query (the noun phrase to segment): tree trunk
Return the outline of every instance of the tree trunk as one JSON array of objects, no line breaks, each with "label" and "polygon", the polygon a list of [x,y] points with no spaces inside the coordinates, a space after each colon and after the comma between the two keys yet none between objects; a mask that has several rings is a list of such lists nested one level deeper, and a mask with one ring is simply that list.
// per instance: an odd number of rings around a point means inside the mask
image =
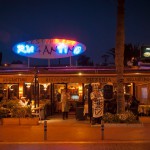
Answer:
[{"label": "tree trunk", "polygon": [[125,109],[125,105],[124,90],[124,76],[123,78],[124,70],[124,38],[125,40],[124,35],[125,37],[124,30],[124,1],[126,0],[118,0],[117,17],[117,23],[116,40],[115,57],[115,61],[117,77],[117,113],[124,113]]}]

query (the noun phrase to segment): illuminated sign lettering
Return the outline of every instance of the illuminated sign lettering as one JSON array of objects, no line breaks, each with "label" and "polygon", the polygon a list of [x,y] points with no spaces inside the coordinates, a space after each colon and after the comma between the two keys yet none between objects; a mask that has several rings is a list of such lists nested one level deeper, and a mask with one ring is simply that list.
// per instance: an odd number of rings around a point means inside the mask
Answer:
[{"label": "illuminated sign lettering", "polygon": [[15,47],[17,47],[17,53],[34,53],[34,46],[33,45],[29,45],[19,44]]},{"label": "illuminated sign lettering", "polygon": [[126,82],[150,82],[150,77],[146,77],[143,76],[139,77],[129,77],[125,78],[126,80]]},{"label": "illuminated sign lettering", "polygon": [[144,58],[150,58],[150,46],[142,46],[141,49],[141,57]]},{"label": "illuminated sign lettering", "polygon": [[64,43],[60,43],[57,47],[59,55],[60,54],[67,54],[68,50],[67,44],[66,46]]},{"label": "illuminated sign lettering", "polygon": [[37,58],[47,59],[52,58],[50,59],[57,58],[63,58],[72,56],[77,55],[83,53],[86,49],[85,45],[76,41],[63,39],[38,39],[36,40],[28,41],[16,44],[13,48],[13,51],[18,54],[26,57]]},{"label": "illuminated sign lettering", "polygon": [[81,53],[81,46],[76,46],[73,51],[74,54],[78,54]]},{"label": "illuminated sign lettering", "polygon": [[89,83],[87,82],[91,83],[95,83],[97,82],[104,83],[113,82],[112,79],[114,78],[106,77],[88,77],[90,78],[86,78],[86,82]]},{"label": "illuminated sign lettering", "polygon": [[147,52],[143,53],[143,56],[146,57],[150,57],[150,52]]},{"label": "illuminated sign lettering", "polygon": [[147,49],[146,47],[146,50],[150,50],[149,46]]},{"label": "illuminated sign lettering", "polygon": [[19,78],[11,77],[9,78],[3,78],[3,81],[1,82],[6,83],[19,83],[27,81],[27,78]]}]

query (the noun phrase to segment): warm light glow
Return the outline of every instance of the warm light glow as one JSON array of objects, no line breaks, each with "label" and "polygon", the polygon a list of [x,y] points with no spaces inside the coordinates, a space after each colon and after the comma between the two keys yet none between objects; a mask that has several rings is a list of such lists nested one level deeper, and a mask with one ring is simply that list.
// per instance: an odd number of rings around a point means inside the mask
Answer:
[{"label": "warm light glow", "polygon": [[45,92],[46,91],[48,86],[49,86],[49,83],[44,83],[46,84],[42,84],[44,88]]},{"label": "warm light glow", "polygon": [[108,82],[107,85],[113,85],[113,83],[112,82]]},{"label": "warm light glow", "polygon": [[82,87],[82,86],[81,84],[78,88],[79,92],[79,95],[81,98],[83,90]]},{"label": "warm light glow", "polygon": [[19,92],[23,92],[23,87],[20,87],[19,90]]},{"label": "warm light glow", "polygon": [[79,91],[82,91],[82,86],[79,86]]},{"label": "warm light glow", "polygon": [[5,63],[4,65],[5,67],[9,65]]},{"label": "warm light glow", "polygon": [[146,57],[150,57],[150,52],[147,52],[143,53],[143,56]]},{"label": "warm light glow", "polygon": [[32,83],[25,83],[27,88],[30,88],[31,84]]},{"label": "warm light glow", "polygon": [[82,85],[80,85],[78,86],[78,90],[79,100],[83,99],[82,98],[83,90]]},{"label": "warm light glow", "polygon": [[76,44],[77,42],[72,40],[60,39],[55,39],[53,40],[55,44],[60,44],[61,43],[65,44],[69,46],[72,46]]},{"label": "warm light glow", "polygon": [[11,89],[11,86],[13,85],[9,85],[9,89]]},{"label": "warm light glow", "polygon": [[149,46],[148,48],[147,46],[146,50],[150,50]]},{"label": "warm light glow", "polygon": [[19,85],[19,97],[22,97],[23,95],[23,85]]},{"label": "warm light glow", "polygon": [[13,84],[11,84],[10,86],[9,84],[9,88],[12,92],[14,89],[12,88]]},{"label": "warm light glow", "polygon": [[142,46],[141,49],[141,57],[144,58],[150,58],[150,46]]}]

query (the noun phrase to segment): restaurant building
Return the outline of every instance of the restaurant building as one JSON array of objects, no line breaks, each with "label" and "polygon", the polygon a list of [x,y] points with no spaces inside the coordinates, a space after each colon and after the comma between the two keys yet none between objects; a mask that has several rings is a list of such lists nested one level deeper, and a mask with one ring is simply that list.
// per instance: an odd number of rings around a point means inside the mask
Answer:
[{"label": "restaurant building", "polygon": [[[67,89],[70,94],[70,110],[75,111],[77,106],[77,102],[81,102],[83,105],[87,99],[89,103],[89,95],[92,90],[92,86],[95,84],[99,84],[100,89],[103,89],[104,93],[104,99],[106,100],[113,99],[113,94],[116,90],[117,85],[116,77],[116,73],[115,66],[76,66],[71,66],[71,65],[60,67],[62,66],[54,67],[50,66],[46,67],[32,67],[28,64],[27,66],[20,64],[14,65],[0,67],[0,91],[2,99],[7,101],[12,99],[24,97],[30,100],[35,107],[39,107],[44,101],[48,101],[50,104],[50,110],[49,115],[52,115],[59,111],[57,105],[60,101],[60,96],[63,89]],[[14,46],[14,51],[24,56],[38,58],[42,58],[46,59],[50,57],[56,58],[69,56],[70,58],[73,54],[79,54],[81,51],[84,52],[86,48],[83,44],[74,41],[55,39],[45,40],[40,40],[28,41]],[[139,109],[140,113],[147,114],[150,108],[150,71],[148,66],[144,66],[140,65],[135,67],[128,67],[124,68],[124,88],[125,100],[128,100],[130,96],[134,95],[140,103],[140,107]],[[36,51],[36,55],[34,52],[34,43],[41,51]],[[62,42],[69,45],[69,46],[60,45],[64,47],[63,48],[58,45],[56,47],[56,43],[62,44]],[[60,47],[57,54],[56,55],[57,49]]]},{"label": "restaurant building", "polygon": [[[58,67],[34,68],[30,67],[30,68],[26,67],[22,68],[6,67],[0,67],[0,90],[3,95],[3,99],[9,100],[9,99],[25,97],[30,100],[34,102],[34,104],[39,105],[42,100],[49,100],[50,103],[53,104],[57,103],[58,99],[57,95],[61,93],[63,89],[68,89],[70,93],[70,100],[72,103],[73,110],[76,102],[84,102],[88,98],[89,94],[89,86],[95,83],[99,83],[101,89],[103,89],[105,85],[110,85],[113,87],[112,92],[116,91],[116,73],[114,67],[85,67],[70,66],[66,67]],[[149,69],[131,68],[125,68],[124,73],[124,94],[127,96],[133,95],[139,100],[141,105],[145,105],[146,106],[150,105],[150,73]],[[54,112],[54,107],[52,112],[50,113],[53,114]]]}]

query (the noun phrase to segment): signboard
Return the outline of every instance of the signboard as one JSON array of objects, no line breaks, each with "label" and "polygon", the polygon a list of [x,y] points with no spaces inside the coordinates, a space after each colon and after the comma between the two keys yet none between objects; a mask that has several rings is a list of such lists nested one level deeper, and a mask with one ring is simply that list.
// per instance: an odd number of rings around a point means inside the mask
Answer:
[{"label": "signboard", "polygon": [[150,77],[148,76],[134,76],[130,77],[125,77],[124,80],[125,78],[124,82],[127,83],[133,82],[136,83],[146,83],[150,82]]},{"label": "signboard", "polygon": [[141,49],[141,58],[149,58],[150,60],[150,46],[142,46]]},{"label": "signboard", "polygon": [[0,78],[0,83],[20,83],[31,82],[32,84],[33,80],[33,77],[17,77],[9,76],[11,77],[6,77]]},{"label": "signboard", "polygon": [[76,83],[74,82],[81,83],[93,83],[97,82],[102,83],[108,83],[108,81],[113,83],[117,80],[116,79],[115,77],[81,77],[83,76],[76,77],[62,76],[63,77],[57,76],[51,76],[47,77],[39,77],[39,82],[42,83]]},{"label": "signboard", "polygon": [[59,58],[63,58],[77,55],[83,53],[86,49],[85,45],[76,41],[64,39],[38,39],[36,40],[28,41],[19,43],[17,44],[13,47],[13,51],[19,55],[21,55],[27,57],[36,58],[47,59],[52,58],[50,59]]},{"label": "signboard", "polygon": [[[38,77],[39,83],[76,83],[95,83],[94,81],[98,82],[99,83],[108,83],[108,81],[112,83],[116,83],[116,77],[83,77],[81,76],[77,77],[61,76],[40,76]],[[34,80],[34,76],[26,77],[19,77],[11,75],[11,76],[4,77],[0,77],[0,83],[23,83],[28,82],[32,83]],[[130,82],[139,83],[150,83],[150,77],[148,76],[132,76],[130,77],[124,77],[124,83],[132,83]],[[106,91],[110,89],[111,87],[106,86]],[[110,84],[109,86],[111,86]]]}]

